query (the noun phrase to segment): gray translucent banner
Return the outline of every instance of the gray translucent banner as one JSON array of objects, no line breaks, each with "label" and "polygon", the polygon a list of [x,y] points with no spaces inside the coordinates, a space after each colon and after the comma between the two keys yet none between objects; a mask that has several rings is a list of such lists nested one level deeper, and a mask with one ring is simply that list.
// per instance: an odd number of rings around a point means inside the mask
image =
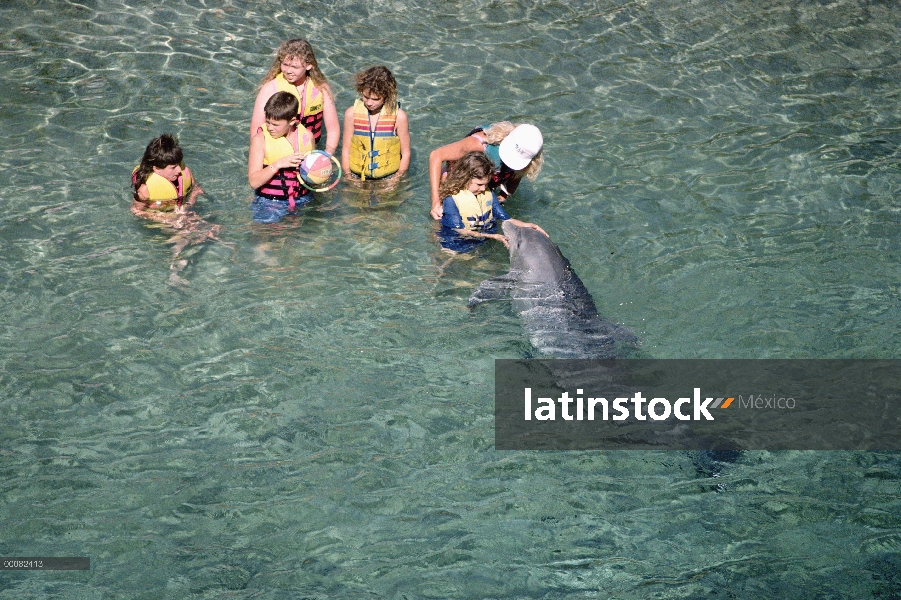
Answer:
[{"label": "gray translucent banner", "polygon": [[0,559],[0,570],[90,570],[90,557],[5,557]]},{"label": "gray translucent banner", "polygon": [[901,450],[901,360],[497,360],[495,364],[495,445],[498,450],[674,449],[690,450]]}]

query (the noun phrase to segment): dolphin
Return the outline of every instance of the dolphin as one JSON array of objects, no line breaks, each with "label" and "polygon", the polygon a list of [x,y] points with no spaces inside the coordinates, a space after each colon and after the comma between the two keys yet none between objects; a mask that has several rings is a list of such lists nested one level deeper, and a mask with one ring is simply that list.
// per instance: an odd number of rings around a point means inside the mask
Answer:
[{"label": "dolphin", "polygon": [[631,330],[599,315],[592,297],[559,249],[546,235],[534,229],[517,226],[509,221],[503,221],[502,230],[509,242],[510,260],[510,271],[504,275],[483,281],[470,297],[468,306],[473,307],[483,302],[510,297],[514,311],[521,316],[524,328],[533,346],[543,355],[560,358],[614,358],[624,356],[637,349],[638,339]]}]

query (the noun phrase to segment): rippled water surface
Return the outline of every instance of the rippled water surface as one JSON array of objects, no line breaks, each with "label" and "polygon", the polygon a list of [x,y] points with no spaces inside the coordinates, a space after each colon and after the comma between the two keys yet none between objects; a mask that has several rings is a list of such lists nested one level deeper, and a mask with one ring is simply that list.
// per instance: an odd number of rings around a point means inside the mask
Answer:
[{"label": "rippled water surface", "polygon": [[[893,2],[865,0],[747,2],[711,0],[528,2],[521,0],[315,2],[0,1],[0,370],[0,556],[90,556],[88,572],[0,572],[1,598],[896,598],[901,593],[901,461],[894,453],[753,452],[726,466],[678,452],[498,452],[493,449],[493,360],[534,354],[509,305],[464,306],[479,281],[507,270],[504,248],[488,247],[453,261],[439,251],[428,211],[427,152],[481,124],[504,119],[537,123],[545,135],[545,169],[507,204],[513,216],[542,225],[567,255],[604,315],[635,330],[647,355],[659,358],[894,358],[899,356],[899,143],[901,139],[901,12]],[[342,112],[353,101],[352,73],[379,62],[394,70],[412,131],[413,159],[409,176],[396,192],[342,188],[320,195],[301,217],[270,227],[252,223],[246,177],[247,126],[257,85],[282,39],[309,38]],[[197,203],[202,218],[221,227],[219,239],[189,246],[173,260],[170,230],[136,219],[129,211],[129,175],[149,140],[165,131],[178,134],[192,170],[208,194]]]}]

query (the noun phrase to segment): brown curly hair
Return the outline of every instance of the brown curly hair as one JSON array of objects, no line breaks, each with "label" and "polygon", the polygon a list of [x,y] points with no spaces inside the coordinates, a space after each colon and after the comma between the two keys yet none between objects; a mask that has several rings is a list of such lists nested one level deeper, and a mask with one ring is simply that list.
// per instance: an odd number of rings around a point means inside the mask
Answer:
[{"label": "brown curly hair", "polygon": [[495,168],[483,151],[474,151],[466,154],[460,159],[456,161],[445,179],[440,183],[438,193],[440,198],[445,198],[466,189],[471,179],[488,179]]},{"label": "brown curly hair", "polygon": [[397,109],[397,83],[391,71],[386,66],[374,66],[357,73],[354,77],[354,84],[357,94],[362,95],[363,91],[368,91],[372,94],[379,96],[384,100],[384,106],[387,114],[396,113]]}]

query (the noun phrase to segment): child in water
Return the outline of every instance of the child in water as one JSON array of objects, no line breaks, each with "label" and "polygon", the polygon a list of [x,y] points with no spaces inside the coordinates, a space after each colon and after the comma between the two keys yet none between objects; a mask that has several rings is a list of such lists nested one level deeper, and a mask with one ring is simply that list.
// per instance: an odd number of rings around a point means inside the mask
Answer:
[{"label": "child in water", "polygon": [[362,179],[380,179],[395,175],[398,180],[407,171],[410,161],[410,138],[407,115],[399,106],[397,99],[397,83],[389,69],[383,66],[374,66],[355,75],[355,89],[359,97],[352,106],[346,110],[344,117],[341,163],[342,169],[345,173],[356,175]]},{"label": "child in water", "polygon": [[496,239],[509,248],[507,237],[497,233],[497,222],[508,220],[521,227],[531,228],[547,235],[539,226],[510,218],[502,208],[496,193],[488,188],[489,179],[493,171],[493,165],[483,151],[474,151],[466,154],[456,162],[454,168],[442,182],[439,188],[439,194],[443,197],[440,242],[444,249],[457,253],[470,251],[484,243],[485,239]]},{"label": "child in water", "polygon": [[183,152],[176,138],[170,134],[164,134],[149,143],[138,166],[132,171],[133,201],[131,209],[136,216],[166,224],[177,232],[170,240],[173,245],[173,263],[171,267],[170,284],[187,284],[178,274],[187,264],[186,260],[178,259],[180,253],[187,246],[216,238],[220,226],[210,224],[188,208],[195,203],[197,196],[203,192],[190,170],[183,162]]},{"label": "child in water", "polygon": [[326,135],[325,151],[334,156],[340,138],[338,117],[331,90],[325,77],[320,70],[310,43],[302,39],[291,39],[281,44],[278,49],[274,61],[260,85],[251,118],[250,135],[254,136],[265,121],[264,108],[266,103],[273,94],[283,90],[298,98],[298,120],[314,135],[315,143],[319,142],[324,127]]},{"label": "child in water", "polygon": [[312,199],[312,194],[301,184],[298,174],[298,165],[314,148],[314,138],[311,132],[298,122],[298,99],[288,92],[280,91],[272,95],[267,101],[264,108],[265,124],[252,136],[248,160],[248,180],[255,193],[252,208],[254,221],[260,223],[276,223],[289,214],[294,214],[297,206],[305,204]]},{"label": "child in water", "polygon": [[202,190],[196,183],[190,170],[183,163],[183,152],[176,138],[170,134],[164,134],[150,142],[146,148],[139,165],[132,171],[132,182],[134,189],[134,202],[131,209],[135,215],[163,222],[171,223],[178,219],[171,218],[187,212],[187,206],[193,205]]}]

